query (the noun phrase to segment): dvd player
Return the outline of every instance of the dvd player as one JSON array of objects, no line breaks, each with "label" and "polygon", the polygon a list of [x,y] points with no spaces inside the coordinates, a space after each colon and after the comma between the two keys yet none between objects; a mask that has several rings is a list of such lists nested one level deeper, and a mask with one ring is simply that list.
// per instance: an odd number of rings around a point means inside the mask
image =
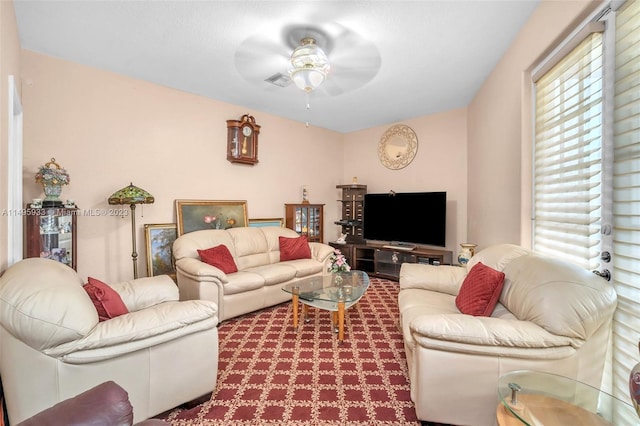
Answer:
[{"label": "dvd player", "polygon": [[391,244],[389,245],[384,245],[383,247],[385,248],[397,250],[406,251],[410,251],[415,249],[417,247],[413,245],[406,245],[402,244],[396,245]]}]

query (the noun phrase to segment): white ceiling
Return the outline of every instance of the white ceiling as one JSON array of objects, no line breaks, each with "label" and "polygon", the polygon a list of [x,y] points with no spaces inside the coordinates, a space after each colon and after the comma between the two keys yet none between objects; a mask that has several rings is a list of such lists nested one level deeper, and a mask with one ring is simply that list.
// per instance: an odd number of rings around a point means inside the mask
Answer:
[{"label": "white ceiling", "polygon": [[[14,0],[21,46],[26,49],[145,80],[169,87],[340,132],[347,132],[383,125],[466,106],[509,46],[540,0],[324,1],[249,1],[73,0]],[[318,45],[326,50],[332,67],[326,83],[310,95],[308,111],[305,93],[293,85],[282,88],[263,81],[277,72],[286,72],[287,58],[296,43],[289,39],[292,27],[296,36],[308,29],[319,37]]]}]

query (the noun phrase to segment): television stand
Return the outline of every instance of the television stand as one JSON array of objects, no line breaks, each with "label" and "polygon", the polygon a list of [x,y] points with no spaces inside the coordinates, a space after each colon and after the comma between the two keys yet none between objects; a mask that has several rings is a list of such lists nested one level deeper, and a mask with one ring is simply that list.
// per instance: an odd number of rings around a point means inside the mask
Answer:
[{"label": "television stand", "polygon": [[[421,247],[415,247],[409,250],[405,247],[400,248],[391,248],[384,244],[368,243],[349,243],[340,245],[334,242],[328,242],[332,247],[340,249],[345,256],[351,268],[364,271],[372,276],[391,279],[397,281],[399,278],[400,266],[404,263],[418,263],[436,265],[452,265],[452,251],[444,249],[433,249]],[[394,243],[392,247],[396,247]]]}]

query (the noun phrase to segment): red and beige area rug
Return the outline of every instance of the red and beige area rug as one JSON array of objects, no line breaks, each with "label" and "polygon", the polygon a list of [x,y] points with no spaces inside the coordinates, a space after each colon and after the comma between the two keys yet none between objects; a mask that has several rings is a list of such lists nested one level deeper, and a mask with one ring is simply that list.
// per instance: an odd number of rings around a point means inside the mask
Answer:
[{"label": "red and beige area rug", "polygon": [[310,320],[297,331],[292,328],[292,306],[287,303],[223,322],[219,327],[220,343],[218,381],[210,400],[191,409],[175,409],[164,418],[175,425],[419,425],[409,393],[408,374],[399,323],[399,314],[397,302],[398,283],[372,277],[370,287],[359,303],[347,311],[345,317],[345,341],[340,345],[331,328],[330,312],[310,309]]}]

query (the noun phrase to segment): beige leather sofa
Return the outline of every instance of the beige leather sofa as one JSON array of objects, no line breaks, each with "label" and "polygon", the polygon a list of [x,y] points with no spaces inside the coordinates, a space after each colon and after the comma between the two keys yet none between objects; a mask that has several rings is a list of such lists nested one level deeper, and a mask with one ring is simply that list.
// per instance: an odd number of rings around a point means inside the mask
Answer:
[{"label": "beige leather sofa", "polygon": [[[600,388],[606,356],[610,343],[612,318],[616,305],[616,295],[611,284],[590,272],[565,262],[533,253],[515,245],[495,245],[476,253],[465,267],[403,264],[400,273],[399,309],[411,384],[411,394],[419,420],[461,425],[483,426],[496,424],[496,408],[498,403],[497,382],[504,373],[517,370],[534,370],[560,374]],[[467,273],[478,261],[505,273],[504,286],[498,303],[490,318],[461,314],[454,301]]]},{"label": "beige leather sofa", "polygon": [[0,277],[0,370],[10,423],[16,424],[59,402],[83,392],[105,381],[114,381],[128,392],[134,411],[134,422],[139,422],[213,391],[216,385],[218,360],[217,305],[207,301],[179,302],[176,284],[167,276],[145,278],[110,285],[121,297],[129,313],[100,322],[96,308],[82,286],[83,281],[74,270],[63,264],[49,259],[31,258],[16,263]]},{"label": "beige leather sofa", "polygon": [[[295,231],[282,227],[239,227],[226,230],[205,230],[186,233],[175,240],[173,247],[173,253],[176,260],[177,281],[181,300],[201,299],[215,301],[218,305],[218,314],[221,321],[291,300],[291,296],[282,290],[284,284],[327,272],[328,260],[333,251],[332,247],[326,244],[310,242],[311,258],[280,262],[279,237],[295,238],[299,236]],[[220,245],[225,245],[233,256],[238,272],[226,274],[219,269],[201,261],[197,249],[204,250]]]}]

